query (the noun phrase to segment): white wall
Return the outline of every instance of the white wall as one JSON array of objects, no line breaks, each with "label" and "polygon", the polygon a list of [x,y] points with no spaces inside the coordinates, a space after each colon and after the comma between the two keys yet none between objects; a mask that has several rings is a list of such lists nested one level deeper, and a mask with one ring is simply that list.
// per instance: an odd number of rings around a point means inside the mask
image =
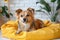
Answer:
[{"label": "white wall", "polygon": [[[10,10],[14,14],[14,17],[10,19],[15,20],[16,18],[15,18],[15,10],[20,8],[20,9],[26,10],[28,7],[34,8],[36,10],[39,9],[39,5],[36,5],[36,3],[38,0],[10,0]],[[35,17],[43,20],[49,20],[48,16],[45,13],[42,13],[42,12],[36,12],[36,14],[35,14],[36,16]],[[53,4],[50,2],[50,0],[44,0],[50,4],[51,7]],[[4,3],[3,0],[0,0],[0,3],[1,5],[4,5]],[[5,4],[6,6],[7,4]],[[53,8],[52,9],[53,10]],[[55,4],[56,4],[56,3]],[[55,6],[56,6],[56,5]]]},{"label": "white wall", "polygon": [[[40,8],[38,7],[40,6],[36,5],[37,0],[13,0],[11,3],[11,11],[15,10],[14,11],[19,8],[23,9],[24,10],[25,10],[29,7],[34,8],[36,10]],[[43,20],[49,20],[48,16],[47,16],[43,13],[41,13],[37,12],[35,17]],[[13,8],[14,8],[15,9],[13,9]]]}]

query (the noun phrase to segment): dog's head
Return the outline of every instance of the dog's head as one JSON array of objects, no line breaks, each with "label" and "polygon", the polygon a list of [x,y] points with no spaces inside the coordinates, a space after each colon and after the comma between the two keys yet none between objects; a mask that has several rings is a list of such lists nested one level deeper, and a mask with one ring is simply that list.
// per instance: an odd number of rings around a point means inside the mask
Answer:
[{"label": "dog's head", "polygon": [[24,11],[21,9],[16,10],[16,13],[18,14],[16,14],[20,22],[27,23],[29,23],[33,21],[34,19],[34,9],[30,8],[29,8],[25,11]]}]

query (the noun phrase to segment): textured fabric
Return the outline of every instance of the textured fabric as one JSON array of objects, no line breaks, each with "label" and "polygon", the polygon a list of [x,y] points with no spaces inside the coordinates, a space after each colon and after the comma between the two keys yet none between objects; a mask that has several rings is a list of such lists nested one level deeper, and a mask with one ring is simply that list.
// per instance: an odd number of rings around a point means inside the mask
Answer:
[{"label": "textured fabric", "polygon": [[24,31],[18,34],[16,34],[17,28],[18,28],[17,25],[18,25],[17,21],[8,21],[8,22],[2,25],[1,28],[2,36],[7,38],[11,38],[17,40],[50,40],[56,38],[60,38],[60,24],[49,22],[51,21],[44,21],[44,23],[46,27],[41,29],[39,29],[35,31],[28,32],[24,32]]}]

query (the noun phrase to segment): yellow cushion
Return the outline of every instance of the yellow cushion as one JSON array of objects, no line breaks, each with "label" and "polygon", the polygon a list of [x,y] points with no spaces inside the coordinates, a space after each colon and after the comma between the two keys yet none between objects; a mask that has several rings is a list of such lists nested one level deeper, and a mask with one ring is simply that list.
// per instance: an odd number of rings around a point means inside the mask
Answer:
[{"label": "yellow cushion", "polygon": [[7,38],[11,38],[17,40],[48,40],[56,38],[60,38],[60,24],[54,23],[49,22],[51,21],[44,21],[44,23],[46,27],[41,29],[39,29],[35,31],[28,32],[24,32],[24,31],[18,34],[16,34],[17,28],[18,28],[17,25],[18,25],[17,21],[8,21],[8,22],[2,25],[1,28],[2,36]]}]

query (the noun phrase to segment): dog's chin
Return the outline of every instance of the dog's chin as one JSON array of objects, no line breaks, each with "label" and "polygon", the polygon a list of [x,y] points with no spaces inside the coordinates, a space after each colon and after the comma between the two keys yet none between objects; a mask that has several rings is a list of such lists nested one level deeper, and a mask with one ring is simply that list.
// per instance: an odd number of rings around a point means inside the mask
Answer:
[{"label": "dog's chin", "polygon": [[25,23],[29,23],[27,22],[22,22]]},{"label": "dog's chin", "polygon": [[23,23],[27,23],[25,22],[23,21]]},{"label": "dog's chin", "polygon": [[28,21],[21,21],[24,23],[28,23]]},{"label": "dog's chin", "polygon": [[29,23],[28,21],[24,22],[24,21],[22,22],[26,24]]},{"label": "dog's chin", "polygon": [[24,23],[28,23],[26,21],[22,21]]},{"label": "dog's chin", "polygon": [[28,21],[26,21],[20,20],[21,23],[25,23],[25,24],[30,22]]}]

